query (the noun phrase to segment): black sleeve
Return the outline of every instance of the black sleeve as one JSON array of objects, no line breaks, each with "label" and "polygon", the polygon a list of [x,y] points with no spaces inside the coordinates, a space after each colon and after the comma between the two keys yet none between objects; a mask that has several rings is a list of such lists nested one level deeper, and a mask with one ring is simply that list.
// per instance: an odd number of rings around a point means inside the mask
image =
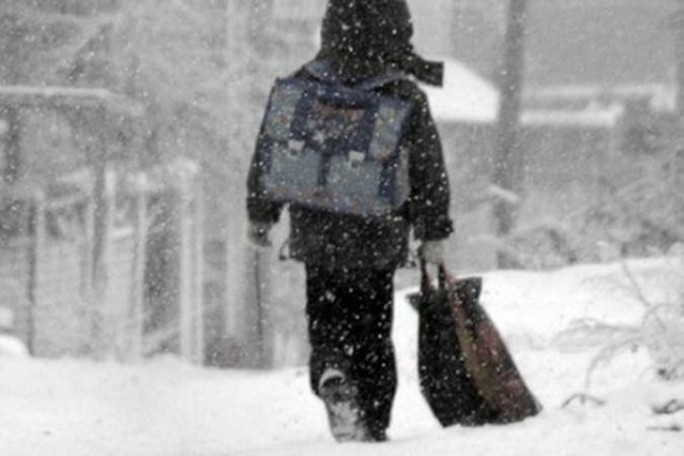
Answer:
[{"label": "black sleeve", "polygon": [[411,192],[409,209],[410,219],[414,229],[414,238],[422,240],[439,240],[447,238],[453,230],[453,223],[449,216],[450,198],[450,190],[448,174],[445,166],[441,141],[429,108],[428,100],[424,92],[417,89],[413,97],[414,103],[414,110],[410,127],[407,138],[410,156],[409,175],[411,186]]},{"label": "black sleeve", "polygon": [[253,155],[248,174],[247,183],[247,210],[249,221],[253,223],[264,223],[273,224],[278,222],[284,204],[274,202],[266,198],[261,182],[261,176],[264,171],[264,163],[260,161],[256,150]]}]

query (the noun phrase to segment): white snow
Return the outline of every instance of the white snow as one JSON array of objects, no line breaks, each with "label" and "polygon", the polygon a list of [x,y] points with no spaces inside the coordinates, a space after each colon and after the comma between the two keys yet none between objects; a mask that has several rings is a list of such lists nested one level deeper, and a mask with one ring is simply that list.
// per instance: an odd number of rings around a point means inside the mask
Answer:
[{"label": "white snow", "polygon": [[465,123],[470,124],[492,123],[497,120],[499,108],[499,93],[492,83],[478,74],[462,62],[451,59],[436,58],[432,60],[444,61],[444,87],[435,87],[427,86],[423,87],[428,97],[432,115],[436,121]]},{"label": "white snow", "polygon": [[28,357],[29,353],[25,345],[18,339],[9,335],[4,334],[0,333],[0,357],[12,357],[16,358],[20,357],[23,358]]},{"label": "white snow", "polygon": [[[460,454],[469,456],[544,455],[644,455],[671,456],[684,454],[684,432],[675,430],[684,426],[684,411],[668,415],[655,415],[651,408],[674,399],[684,400],[684,383],[656,379],[646,349],[624,353],[595,369],[590,390],[585,390],[585,374],[597,348],[590,343],[559,347],[553,339],[577,318],[595,318],[614,324],[639,325],[645,308],[630,288],[620,265],[575,267],[549,273],[497,272],[486,274],[483,302],[506,339],[528,384],[545,406],[542,415],[514,425],[441,429],[431,415],[418,391],[416,365],[416,316],[399,292],[397,299],[395,338],[397,347],[400,384],[390,431],[391,442],[384,444],[336,444],[328,434],[323,407],[309,392],[306,368],[296,368],[273,372],[226,371],[197,368],[171,358],[158,359],[144,365],[132,366],[67,359],[51,361],[0,357],[0,456],[59,455],[76,456],[297,455],[435,455]],[[630,262],[630,269],[651,302],[662,303],[681,296],[683,263],[680,258]],[[602,405],[575,400],[562,407],[573,394],[584,391],[606,402]]]}]

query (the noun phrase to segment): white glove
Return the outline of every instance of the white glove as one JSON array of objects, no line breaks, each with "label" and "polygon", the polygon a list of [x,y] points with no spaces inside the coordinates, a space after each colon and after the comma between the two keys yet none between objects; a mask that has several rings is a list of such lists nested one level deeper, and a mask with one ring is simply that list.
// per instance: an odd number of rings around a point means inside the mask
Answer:
[{"label": "white glove", "polygon": [[444,245],[443,241],[437,241],[423,241],[418,250],[418,257],[422,260],[429,264],[434,265],[440,265],[444,263],[445,252]]},{"label": "white glove", "polygon": [[273,224],[256,222],[254,223],[250,222],[248,227],[247,236],[248,241],[255,247],[260,248],[270,248],[272,244],[269,238],[269,232]]}]

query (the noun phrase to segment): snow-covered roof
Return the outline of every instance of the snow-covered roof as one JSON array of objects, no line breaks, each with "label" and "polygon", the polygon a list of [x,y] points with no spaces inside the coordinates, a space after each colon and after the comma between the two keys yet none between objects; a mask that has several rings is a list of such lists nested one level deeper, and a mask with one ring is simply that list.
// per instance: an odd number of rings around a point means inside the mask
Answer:
[{"label": "snow-covered roof", "polygon": [[[440,88],[429,86],[423,87],[428,97],[433,116],[437,122],[472,124],[491,124],[497,122],[499,109],[499,91],[492,83],[475,72],[462,62],[451,59],[442,59],[445,64],[444,86]],[[544,109],[526,109],[521,114],[521,123],[526,126],[554,125],[603,128],[614,126],[624,116],[624,106],[618,102],[603,106],[591,105],[582,110]]]},{"label": "snow-covered roof", "polygon": [[526,90],[524,96],[526,100],[538,103],[564,103],[595,101],[619,101],[623,102],[636,101],[646,101],[652,110],[662,112],[673,112],[676,108],[676,88],[672,85],[657,83],[649,84],[618,84],[610,86],[596,85],[577,85],[549,86]]},{"label": "snow-covered roof", "polygon": [[423,87],[428,97],[432,113],[436,121],[471,123],[494,123],[498,117],[499,103],[499,96],[498,91],[494,85],[461,62],[453,59],[438,59],[445,62],[445,69],[444,86],[440,88],[428,86]]},{"label": "snow-covered roof", "polygon": [[611,128],[618,124],[623,117],[625,112],[624,105],[617,103],[606,106],[590,106],[582,110],[565,110],[555,109],[525,110],[521,116],[521,123],[525,126],[547,126],[552,125],[570,127],[595,128]]}]

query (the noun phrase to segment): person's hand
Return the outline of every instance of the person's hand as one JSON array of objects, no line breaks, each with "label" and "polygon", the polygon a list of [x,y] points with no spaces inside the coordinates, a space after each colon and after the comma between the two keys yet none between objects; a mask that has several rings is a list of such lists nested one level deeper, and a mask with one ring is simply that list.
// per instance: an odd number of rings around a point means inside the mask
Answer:
[{"label": "person's hand", "polygon": [[248,228],[247,234],[247,238],[251,245],[258,248],[270,248],[272,244],[269,238],[269,232],[272,226],[271,224],[267,223],[250,222]]},{"label": "person's hand", "polygon": [[423,241],[419,247],[417,252],[420,259],[424,261],[428,264],[435,265],[440,265],[444,263],[444,245],[443,241],[435,240],[437,241]]}]

